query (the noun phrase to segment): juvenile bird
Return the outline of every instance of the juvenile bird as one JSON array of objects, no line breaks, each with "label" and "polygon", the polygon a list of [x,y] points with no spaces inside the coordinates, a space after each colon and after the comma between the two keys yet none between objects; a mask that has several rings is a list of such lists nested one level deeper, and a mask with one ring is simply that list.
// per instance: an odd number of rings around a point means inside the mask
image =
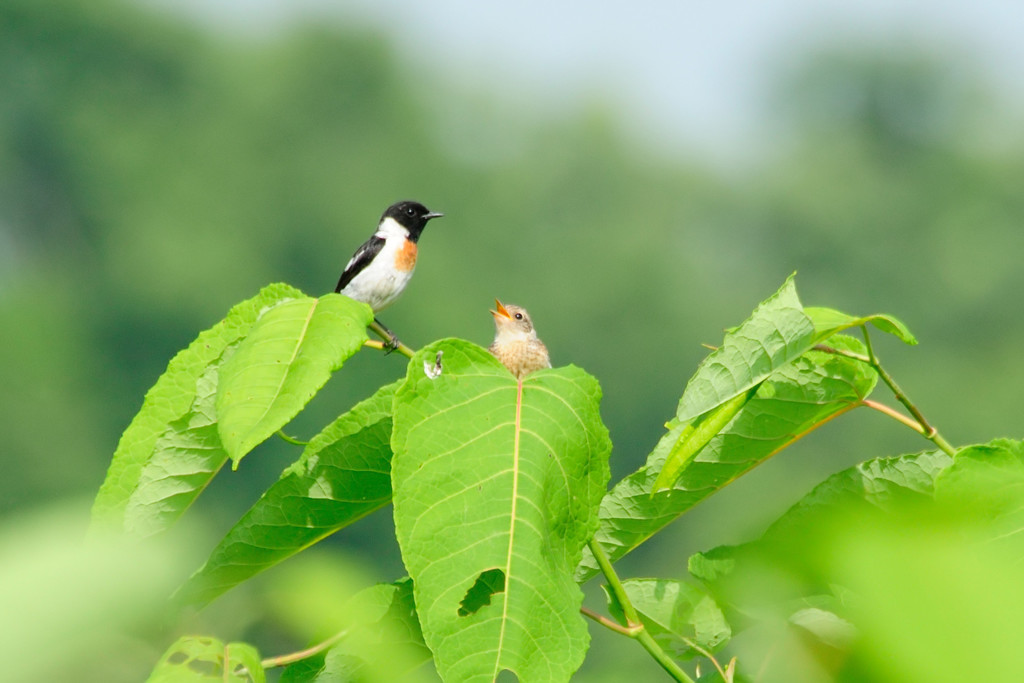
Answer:
[{"label": "juvenile bird", "polygon": [[495,321],[496,332],[495,339],[488,349],[509,371],[519,379],[536,370],[551,367],[548,350],[538,337],[527,311],[521,307],[513,305],[504,305],[496,299],[496,310],[490,311]]},{"label": "juvenile bird", "polygon": [[[428,221],[444,214],[431,211],[416,201],[400,201],[387,208],[381,217],[376,230],[370,238],[358,248],[347,264],[338,282],[335,291],[370,305],[375,315],[394,301],[404,289],[411,278],[416,264],[419,238]],[[398,338],[375,316],[375,321],[391,337],[387,345],[391,350],[399,346]]]}]

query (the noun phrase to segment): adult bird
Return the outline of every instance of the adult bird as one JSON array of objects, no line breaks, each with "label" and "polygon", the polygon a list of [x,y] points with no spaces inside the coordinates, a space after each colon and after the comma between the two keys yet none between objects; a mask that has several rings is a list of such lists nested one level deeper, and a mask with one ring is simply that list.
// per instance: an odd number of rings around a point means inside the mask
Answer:
[{"label": "adult bird", "polygon": [[375,231],[356,251],[347,264],[334,291],[370,305],[375,316],[375,321],[389,337],[385,347],[391,351],[399,347],[399,339],[375,315],[394,302],[405,288],[412,276],[417,260],[419,238],[428,221],[444,215],[430,210],[417,201],[399,201],[388,207],[382,215]]}]

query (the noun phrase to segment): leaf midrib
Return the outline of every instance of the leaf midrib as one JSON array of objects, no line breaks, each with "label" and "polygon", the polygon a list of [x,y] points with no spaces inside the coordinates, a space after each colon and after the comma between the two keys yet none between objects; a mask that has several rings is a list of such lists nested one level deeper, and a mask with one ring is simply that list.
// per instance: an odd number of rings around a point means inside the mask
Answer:
[{"label": "leaf midrib", "polygon": [[496,650],[495,665],[492,679],[496,679],[500,670],[505,634],[509,616],[508,613],[510,601],[511,569],[515,539],[515,531],[517,515],[519,473],[519,460],[523,382],[520,377],[517,381],[517,390],[515,414],[512,473],[513,477],[508,550],[506,559],[504,595],[498,642]]}]

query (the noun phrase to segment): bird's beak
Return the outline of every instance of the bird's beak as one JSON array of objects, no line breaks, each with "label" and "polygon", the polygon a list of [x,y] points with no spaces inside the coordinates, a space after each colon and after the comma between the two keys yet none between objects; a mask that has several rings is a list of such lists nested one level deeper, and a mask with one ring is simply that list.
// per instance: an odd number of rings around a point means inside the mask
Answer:
[{"label": "bird's beak", "polygon": [[444,215],[443,213],[439,212],[428,212],[424,217],[425,220],[429,220],[434,218],[443,217]]},{"label": "bird's beak", "polygon": [[507,310],[500,301],[496,297],[495,302],[496,306],[496,310],[492,310],[490,311],[495,318],[501,316],[507,319],[511,319],[511,316]]}]

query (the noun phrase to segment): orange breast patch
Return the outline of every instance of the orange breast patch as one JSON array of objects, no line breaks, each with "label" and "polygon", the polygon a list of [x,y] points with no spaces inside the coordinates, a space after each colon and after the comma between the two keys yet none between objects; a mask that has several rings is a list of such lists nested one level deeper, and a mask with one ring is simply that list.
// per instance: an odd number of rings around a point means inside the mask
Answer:
[{"label": "orange breast patch", "polygon": [[403,246],[396,255],[395,260],[395,267],[400,270],[405,271],[412,271],[416,263],[418,249],[416,243],[410,240],[406,240]]}]

